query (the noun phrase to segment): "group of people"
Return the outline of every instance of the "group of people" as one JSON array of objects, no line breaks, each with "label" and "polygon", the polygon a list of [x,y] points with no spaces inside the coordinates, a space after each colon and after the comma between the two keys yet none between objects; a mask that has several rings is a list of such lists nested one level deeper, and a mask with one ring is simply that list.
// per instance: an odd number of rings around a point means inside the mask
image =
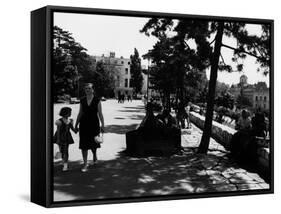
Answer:
[{"label": "group of people", "polygon": [[257,109],[253,117],[251,118],[246,110],[242,110],[241,115],[236,123],[236,127],[234,128],[238,131],[233,135],[231,142],[231,151],[233,155],[237,158],[241,159],[241,160],[246,158],[249,159],[253,159],[255,158],[257,146],[255,142],[255,137],[264,137],[264,139],[267,135],[268,130],[266,118],[264,114],[261,110],[262,109]]},{"label": "group of people", "polygon": [[93,84],[89,83],[84,85],[84,89],[86,96],[80,100],[80,106],[78,115],[74,126],[73,119],[70,118],[72,110],[70,107],[63,107],[58,114],[62,117],[55,122],[57,128],[54,137],[54,141],[59,147],[60,151],[62,155],[62,164],[63,162],[62,170],[67,172],[68,168],[69,150],[69,145],[74,143],[70,130],[75,133],[79,133],[79,149],[81,150],[83,159],[83,165],[81,169],[82,173],[88,171],[88,151],[91,150],[93,155],[93,159],[92,163],[95,164],[97,161],[97,148],[100,148],[100,139],[99,141],[100,134],[104,132],[104,120],[102,110],[101,102],[94,94]]},{"label": "group of people", "polygon": [[118,103],[124,103],[126,98],[127,98],[128,103],[129,101],[132,102],[132,96],[129,94],[128,93],[125,97],[125,94],[121,94],[119,91],[118,95],[117,100],[118,98]]}]

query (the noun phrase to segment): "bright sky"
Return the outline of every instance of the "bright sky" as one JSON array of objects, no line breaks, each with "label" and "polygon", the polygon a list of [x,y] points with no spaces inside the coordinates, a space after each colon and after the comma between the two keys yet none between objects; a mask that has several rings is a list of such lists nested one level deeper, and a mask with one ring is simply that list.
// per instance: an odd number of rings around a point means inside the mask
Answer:
[{"label": "bright sky", "polygon": [[[120,57],[129,58],[131,54],[133,54],[135,47],[139,51],[140,57],[153,47],[157,40],[154,36],[147,37],[142,33],[138,32],[150,18],[128,17],[85,14],[63,13],[55,13],[54,15],[54,24],[72,33],[72,35],[79,44],[88,49],[88,54],[100,56],[101,54],[109,55],[110,50],[116,53],[116,57]],[[265,81],[269,86],[269,76],[265,77],[256,71],[258,66],[255,62],[255,57],[248,56],[244,62],[244,72],[240,73],[236,72],[231,73],[221,72],[218,75],[218,81],[230,84],[237,84],[241,75],[244,74],[248,76],[248,82],[251,84],[261,81]],[[226,63],[231,62],[231,58],[233,53],[231,50],[227,50],[223,47],[222,54]],[[260,25],[249,25],[249,32],[254,34],[256,33],[260,33]],[[235,47],[235,44],[233,40],[226,38],[223,42],[232,46]],[[147,65],[147,60],[142,60],[142,65]],[[209,72],[207,70],[207,77]]]}]

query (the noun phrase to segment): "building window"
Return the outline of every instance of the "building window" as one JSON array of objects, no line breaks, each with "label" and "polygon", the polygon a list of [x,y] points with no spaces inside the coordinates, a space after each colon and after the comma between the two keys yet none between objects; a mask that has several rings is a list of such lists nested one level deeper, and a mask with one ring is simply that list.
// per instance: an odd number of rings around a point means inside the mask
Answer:
[{"label": "building window", "polygon": [[266,109],[266,104],[264,104],[264,109]]},{"label": "building window", "polygon": [[264,97],[264,101],[266,101],[267,100],[265,95]]},{"label": "building window", "polygon": [[128,65],[130,65],[130,62],[128,62]]},{"label": "building window", "polygon": [[128,87],[128,79],[125,79],[125,87]]},{"label": "building window", "polygon": [[121,64],[124,64],[124,61],[121,61]]},{"label": "building window", "polygon": [[257,95],[255,100],[258,101],[258,97]]},{"label": "building window", "polygon": [[128,72],[128,68],[125,68],[125,73],[127,76]]}]

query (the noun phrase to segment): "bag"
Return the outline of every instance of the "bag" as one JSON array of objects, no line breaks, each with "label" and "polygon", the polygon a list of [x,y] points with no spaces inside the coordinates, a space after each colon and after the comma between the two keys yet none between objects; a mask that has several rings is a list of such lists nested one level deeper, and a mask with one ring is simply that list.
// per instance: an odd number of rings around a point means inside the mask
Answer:
[{"label": "bag", "polygon": [[61,153],[58,145],[56,144],[54,144],[54,158],[55,160],[60,159],[62,158],[62,154]]},{"label": "bag", "polygon": [[103,134],[95,136],[95,138],[94,139],[97,144],[102,144],[103,142]]}]

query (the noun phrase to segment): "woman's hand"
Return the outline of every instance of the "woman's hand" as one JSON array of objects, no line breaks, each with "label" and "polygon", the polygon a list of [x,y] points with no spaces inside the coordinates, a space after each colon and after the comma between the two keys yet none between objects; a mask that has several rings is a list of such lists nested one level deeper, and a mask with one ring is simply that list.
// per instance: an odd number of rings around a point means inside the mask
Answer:
[{"label": "woman's hand", "polygon": [[105,129],[103,125],[100,129],[101,133],[104,133],[105,131]]}]

